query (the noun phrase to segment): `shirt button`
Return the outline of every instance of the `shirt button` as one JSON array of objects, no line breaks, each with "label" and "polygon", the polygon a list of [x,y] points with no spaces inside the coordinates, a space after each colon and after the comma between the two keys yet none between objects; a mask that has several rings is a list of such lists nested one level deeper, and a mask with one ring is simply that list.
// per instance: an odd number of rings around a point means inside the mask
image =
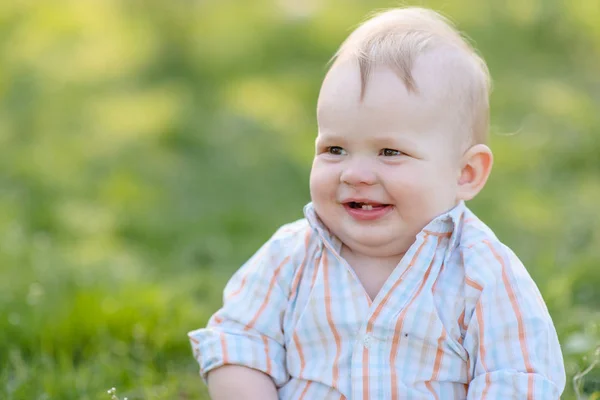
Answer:
[{"label": "shirt button", "polygon": [[363,339],[363,346],[368,349],[370,347],[371,343],[371,336],[368,334],[366,334]]}]

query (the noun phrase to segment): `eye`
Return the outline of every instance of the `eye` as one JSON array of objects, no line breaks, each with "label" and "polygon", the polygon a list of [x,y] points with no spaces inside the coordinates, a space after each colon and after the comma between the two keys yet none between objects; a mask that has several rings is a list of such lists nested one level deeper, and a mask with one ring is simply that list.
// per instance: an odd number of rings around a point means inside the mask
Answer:
[{"label": "eye", "polygon": [[380,155],[382,155],[386,157],[399,156],[405,154],[400,151],[393,149],[385,148],[381,150]]},{"label": "eye", "polygon": [[344,149],[339,146],[330,146],[325,149],[325,151],[328,153],[334,155],[345,155],[346,153]]}]

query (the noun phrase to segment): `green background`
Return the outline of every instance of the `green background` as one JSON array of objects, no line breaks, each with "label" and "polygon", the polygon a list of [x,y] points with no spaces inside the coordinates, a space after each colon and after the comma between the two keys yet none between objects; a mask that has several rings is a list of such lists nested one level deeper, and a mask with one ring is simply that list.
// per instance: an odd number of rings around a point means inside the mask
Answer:
[{"label": "green background", "polygon": [[[208,399],[185,333],[202,326],[221,303],[221,291],[228,277],[282,224],[301,217],[302,206],[309,201],[308,178],[316,130],[315,102],[328,60],[349,31],[372,10],[397,5],[389,1],[346,0],[26,1],[0,1],[0,399],[109,399],[105,391],[113,386],[128,399]],[[600,211],[600,2],[596,0],[408,1],[443,11],[471,38],[488,63],[494,80],[491,145],[497,160],[488,186],[470,205],[522,259],[539,286],[555,322],[562,344],[569,378],[564,399],[576,399],[571,378],[594,362],[594,351],[600,343]],[[581,399],[600,389],[600,368],[595,368],[580,382]]]}]

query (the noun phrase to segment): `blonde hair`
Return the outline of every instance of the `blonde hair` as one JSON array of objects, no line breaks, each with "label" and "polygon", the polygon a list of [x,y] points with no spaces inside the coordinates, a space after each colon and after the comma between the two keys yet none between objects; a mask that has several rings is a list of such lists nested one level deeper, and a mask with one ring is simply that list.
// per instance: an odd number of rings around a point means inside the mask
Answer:
[{"label": "blonde hair", "polygon": [[375,66],[386,66],[393,69],[403,82],[409,92],[419,93],[412,71],[416,58],[431,49],[447,46],[457,49],[468,57],[468,71],[461,71],[467,80],[464,89],[465,93],[461,116],[468,118],[469,141],[479,143],[486,142],[489,126],[489,94],[491,90],[491,81],[488,69],[484,61],[450,21],[435,11],[416,7],[392,9],[376,14],[353,31],[343,43],[332,59],[333,66],[342,61],[353,60],[358,62],[361,78],[361,101],[364,95],[370,74]]}]

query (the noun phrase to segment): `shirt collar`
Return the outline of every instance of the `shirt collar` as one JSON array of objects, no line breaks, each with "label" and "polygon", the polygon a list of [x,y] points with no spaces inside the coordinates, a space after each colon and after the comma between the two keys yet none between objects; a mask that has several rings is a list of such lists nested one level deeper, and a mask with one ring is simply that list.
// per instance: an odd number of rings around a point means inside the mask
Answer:
[{"label": "shirt collar", "polygon": [[[423,234],[446,235],[450,235],[449,249],[453,249],[457,243],[457,237],[459,237],[462,226],[462,222],[466,209],[465,201],[460,201],[455,207],[440,215],[427,224],[417,236]],[[330,231],[319,217],[316,212],[311,201],[304,208],[304,214],[310,226],[315,230],[339,252],[341,249],[341,241],[334,235]]]},{"label": "shirt collar", "polygon": [[304,207],[304,215],[312,229],[314,230],[338,252],[339,255],[341,249],[341,242],[329,229],[323,222],[317,214],[315,210],[312,201]]}]

